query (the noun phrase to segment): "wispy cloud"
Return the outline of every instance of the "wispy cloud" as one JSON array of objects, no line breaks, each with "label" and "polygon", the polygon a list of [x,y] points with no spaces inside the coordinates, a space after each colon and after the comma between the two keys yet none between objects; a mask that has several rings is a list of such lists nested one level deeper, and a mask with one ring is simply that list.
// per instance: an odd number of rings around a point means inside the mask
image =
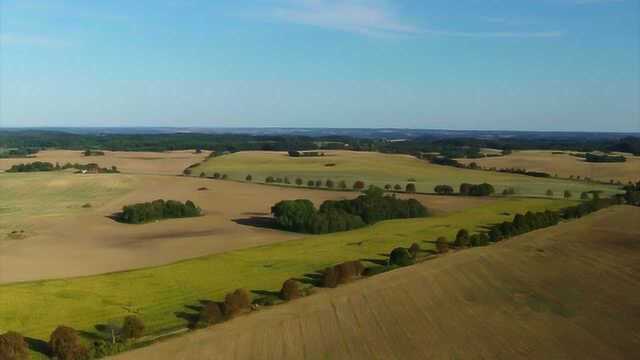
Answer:
[{"label": "wispy cloud", "polygon": [[33,46],[43,47],[50,48],[63,48],[68,46],[71,44],[69,42],[59,39],[49,37],[45,36],[35,35],[20,34],[14,33],[5,33],[0,35],[0,45],[10,45]]},{"label": "wispy cloud", "polygon": [[[326,29],[379,37],[432,35],[437,36],[486,38],[546,38],[563,36],[563,32],[559,31],[525,32],[499,31],[457,31],[453,29],[434,28],[416,25],[405,19],[400,14],[389,2],[381,0],[288,0],[272,3],[270,9],[260,14],[270,20],[299,25],[313,26]],[[597,0],[580,0],[584,1],[599,1]],[[501,21],[493,21],[497,24]],[[507,25],[506,21],[502,21]]]},{"label": "wispy cloud", "polygon": [[381,1],[339,0],[292,0],[276,6],[268,14],[271,18],[284,22],[313,26],[330,29],[377,36],[384,35],[391,35],[414,34],[419,33],[419,29],[401,20],[394,10]]}]

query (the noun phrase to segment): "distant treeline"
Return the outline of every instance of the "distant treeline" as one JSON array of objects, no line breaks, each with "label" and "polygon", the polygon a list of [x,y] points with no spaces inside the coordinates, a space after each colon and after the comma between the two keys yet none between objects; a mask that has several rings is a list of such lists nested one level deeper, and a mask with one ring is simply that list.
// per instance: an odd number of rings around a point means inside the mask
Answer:
[{"label": "distant treeline", "polygon": [[391,141],[381,138],[363,138],[347,136],[340,136],[260,135],[180,133],[168,134],[75,134],[57,131],[26,130],[24,131],[0,131],[0,148],[35,149],[54,148],[78,150],[92,149],[97,150],[140,151],[162,151],[196,149],[234,152],[244,150],[297,151],[341,149],[348,149],[358,151],[377,151],[385,153],[397,153],[417,155],[423,153],[437,152],[448,158],[476,158],[485,156],[479,152],[481,148],[501,149],[506,155],[512,150],[538,149],[559,150],[572,150],[584,152],[603,151],[612,151],[627,152],[640,155],[640,138],[631,136],[618,139],[594,135],[582,137],[573,136],[545,138],[530,136],[526,133],[512,134],[508,137],[476,138],[469,136],[458,138],[445,138],[434,136],[428,136],[400,141]]},{"label": "distant treeline", "polygon": [[479,148],[502,149],[506,155],[513,150],[573,150],[583,152],[601,151],[606,152],[629,152],[640,157],[640,137],[630,136],[618,139],[601,139],[590,137],[579,138],[575,137],[544,139],[538,137],[532,138],[524,134],[501,138],[494,138],[488,139],[468,137],[460,138],[435,139],[431,137],[421,138],[400,142],[390,142],[385,144],[379,150],[383,152],[410,154],[431,153],[436,152],[447,158],[470,158],[481,157]]},{"label": "distant treeline", "polygon": [[152,202],[140,203],[132,205],[124,206],[122,212],[116,216],[116,220],[124,223],[135,224],[141,224],[163,219],[195,217],[201,215],[201,209],[189,200],[184,203],[173,200],[169,200],[165,201],[160,199]]},{"label": "distant treeline", "polygon": [[21,164],[15,164],[10,168],[5,171],[11,173],[34,172],[52,171],[56,170],[55,165],[49,162],[36,161],[31,163]]},{"label": "distant treeline", "polygon": [[19,148],[15,149],[11,149],[5,150],[0,149],[0,159],[5,158],[24,158],[28,157],[37,153],[38,151],[37,149],[27,148]]},{"label": "distant treeline", "polygon": [[599,154],[588,153],[584,155],[587,162],[601,163],[622,162],[626,162],[626,158],[625,157],[621,155],[617,155]]},{"label": "distant treeline", "polygon": [[5,171],[11,173],[36,172],[56,171],[60,170],[75,169],[81,171],[85,171],[93,173],[119,173],[117,167],[113,166],[110,168],[103,168],[94,163],[87,164],[71,163],[67,163],[62,166],[58,163],[54,164],[49,162],[36,161],[36,162],[21,164],[16,164]]},{"label": "distant treeline", "polygon": [[310,200],[287,200],[279,202],[272,207],[272,212],[279,226],[286,230],[305,233],[319,234],[350,230],[358,228],[384,220],[402,218],[409,218],[424,217],[428,215],[427,209],[421,203],[414,199],[402,200],[392,196],[385,196],[383,190],[372,186],[356,199],[335,201],[331,200],[325,201],[318,210]]}]

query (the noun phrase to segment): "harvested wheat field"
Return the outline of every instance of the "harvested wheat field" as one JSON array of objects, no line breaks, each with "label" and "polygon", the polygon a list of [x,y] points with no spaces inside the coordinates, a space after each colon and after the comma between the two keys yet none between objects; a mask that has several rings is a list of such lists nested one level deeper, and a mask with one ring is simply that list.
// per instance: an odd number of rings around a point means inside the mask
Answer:
[{"label": "harvested wheat field", "polygon": [[116,359],[455,359],[613,359],[635,358],[640,350],[640,208],[617,206],[590,215],[582,219],[510,239],[497,245],[463,251],[330,290],[288,304],[265,310],[185,336],[120,355]]},{"label": "harvested wheat field", "polygon": [[[308,198],[319,205],[321,201],[356,197],[356,193],[276,187],[254,184],[185,177],[110,174],[86,175],[55,172],[56,173],[0,174],[0,185],[4,190],[0,195],[0,283],[87,275],[159,265],[195,257],[299,238],[305,235],[280,231],[262,226],[269,223],[271,206],[282,199]],[[204,210],[204,217],[168,220],[142,225],[121,224],[109,218],[125,205],[161,199],[192,200]],[[492,204],[496,199],[426,196],[415,196],[437,215]],[[16,230],[21,236],[15,239],[10,235]]]},{"label": "harvested wheat field", "polygon": [[536,150],[529,151],[514,151],[511,155],[495,157],[490,157],[478,159],[459,159],[460,162],[467,164],[474,162],[483,167],[510,168],[524,168],[529,171],[539,171],[544,172],[564,178],[574,177],[589,178],[599,181],[608,182],[612,180],[624,183],[631,181],[635,182],[640,180],[640,157],[630,155],[626,154],[627,161],[623,163],[596,163],[588,162],[581,158],[569,155],[570,152],[559,152]]},{"label": "harvested wheat field", "polygon": [[67,150],[43,150],[32,157],[26,158],[0,159],[0,171],[3,171],[15,164],[29,163],[36,161],[64,164],[69,163],[77,163],[82,164],[95,163],[102,167],[110,168],[115,165],[121,173],[134,174],[152,174],[175,175],[181,174],[185,168],[191,165],[203,161],[209,154],[205,152],[197,154],[193,151],[144,152],[104,151],[104,156],[84,156],[83,151]]}]

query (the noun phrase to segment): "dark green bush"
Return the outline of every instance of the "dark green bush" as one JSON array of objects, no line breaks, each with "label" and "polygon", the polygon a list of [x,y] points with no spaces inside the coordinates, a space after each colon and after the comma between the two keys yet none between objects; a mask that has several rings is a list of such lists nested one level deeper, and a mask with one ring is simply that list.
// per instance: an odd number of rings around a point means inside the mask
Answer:
[{"label": "dark green bush", "polygon": [[389,263],[390,265],[407,266],[413,264],[414,260],[406,248],[399,247],[394,249],[390,252]]},{"label": "dark green bush", "polygon": [[434,189],[434,190],[437,194],[444,195],[450,195],[454,193],[454,188],[448,185],[437,185]]},{"label": "dark green bush", "polygon": [[123,325],[121,331],[122,337],[126,340],[139,339],[144,333],[145,327],[144,323],[140,317],[133,315],[129,315],[124,318]]},{"label": "dark green bush", "polygon": [[454,243],[456,247],[465,247],[470,245],[469,238],[469,233],[466,229],[462,229],[458,231],[458,232]]}]

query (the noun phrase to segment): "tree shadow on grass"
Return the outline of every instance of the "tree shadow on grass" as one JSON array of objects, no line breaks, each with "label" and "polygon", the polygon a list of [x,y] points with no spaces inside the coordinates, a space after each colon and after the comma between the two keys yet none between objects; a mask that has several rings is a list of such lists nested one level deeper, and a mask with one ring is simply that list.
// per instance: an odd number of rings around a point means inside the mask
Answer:
[{"label": "tree shadow on grass", "polygon": [[181,311],[179,311],[174,313],[176,317],[183,319],[187,321],[187,326],[191,329],[195,328],[199,320],[199,314],[197,313]]},{"label": "tree shadow on grass", "polygon": [[380,259],[362,258],[364,259],[360,259],[360,261],[365,262],[369,262],[377,265],[386,266],[388,262],[386,259]]},{"label": "tree shadow on grass", "polygon": [[235,223],[241,225],[249,226],[261,228],[276,229],[281,229],[277,225],[276,221],[272,217],[262,216],[251,216],[247,218],[231,219]]},{"label": "tree shadow on grass", "polygon": [[251,290],[251,292],[257,295],[264,296],[271,296],[278,297],[280,296],[280,292],[276,291],[260,290]]},{"label": "tree shadow on grass", "polygon": [[28,337],[25,337],[25,341],[27,344],[30,350],[37,352],[46,356],[47,358],[50,354],[50,351],[49,346],[47,342],[42,340]]}]

